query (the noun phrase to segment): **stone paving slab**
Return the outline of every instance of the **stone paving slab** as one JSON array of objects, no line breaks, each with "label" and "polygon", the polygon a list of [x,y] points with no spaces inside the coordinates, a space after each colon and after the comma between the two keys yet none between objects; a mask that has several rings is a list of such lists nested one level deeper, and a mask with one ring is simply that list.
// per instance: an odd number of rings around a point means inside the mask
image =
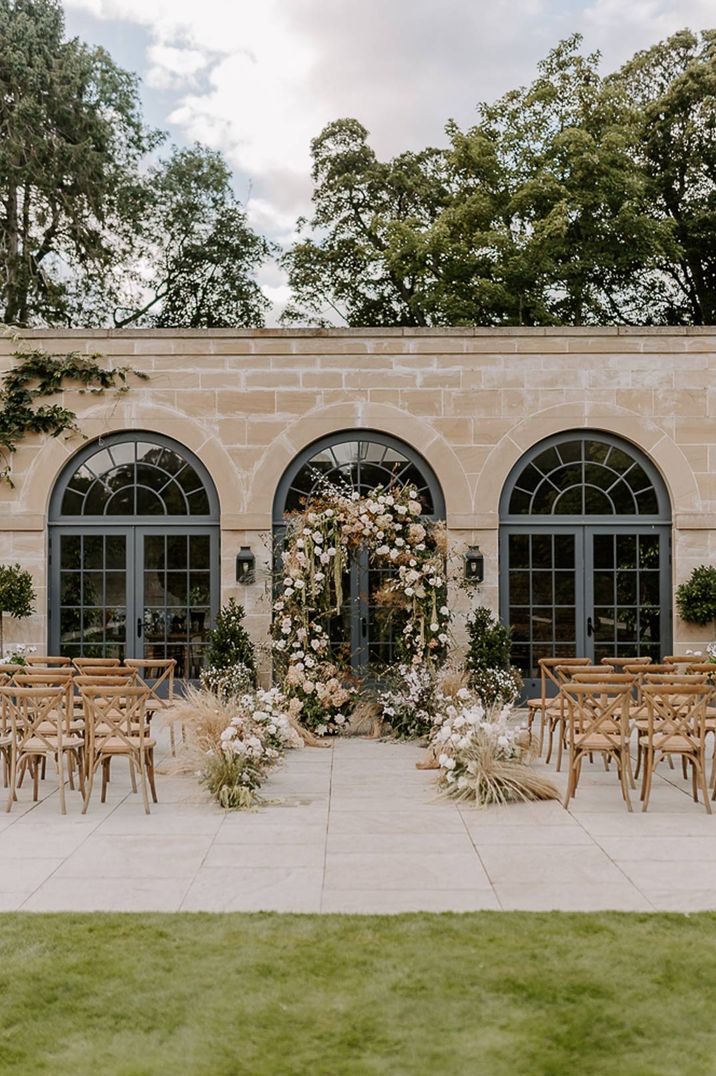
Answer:
[{"label": "stone paving slab", "polygon": [[[671,911],[716,910],[716,817],[694,802],[679,770],[662,770],[655,782],[648,814],[639,810],[638,792],[633,794],[634,814],[626,812],[614,774],[585,763],[577,796],[567,812],[558,802],[519,804],[481,810],[437,797],[434,772],[414,768],[423,752],[412,744],[353,739],[336,741],[330,748],[293,751],[265,787],[266,806],[247,812],[224,812],[212,803],[193,777],[159,773],[159,802],[147,817],[122,765],[115,765],[106,805],[96,795],[84,817],[78,793],[67,792],[68,814],[62,817],[51,779],[41,783],[41,801],[34,805],[27,787],[10,814],[0,815],[0,911],[257,911],[391,914],[418,911],[469,911],[481,909]],[[563,791],[566,778],[539,764]]]}]

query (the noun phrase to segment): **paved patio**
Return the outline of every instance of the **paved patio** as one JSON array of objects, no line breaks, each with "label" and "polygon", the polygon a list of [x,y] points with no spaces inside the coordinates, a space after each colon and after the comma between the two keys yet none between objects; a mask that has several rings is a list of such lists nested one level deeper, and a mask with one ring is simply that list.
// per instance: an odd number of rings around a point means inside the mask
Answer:
[{"label": "paved patio", "polygon": [[632,816],[625,811],[614,775],[586,765],[576,800],[568,812],[555,802],[480,809],[435,800],[434,773],[414,769],[422,753],[415,745],[354,739],[338,741],[330,748],[292,752],[264,789],[272,804],[251,812],[225,813],[211,803],[192,777],[159,775],[159,804],[145,817],[138,797],[130,793],[124,765],[116,765],[107,805],[96,794],[87,816],[81,816],[79,794],[68,793],[68,815],[61,816],[51,781],[44,782],[44,800],[32,806],[29,787],[20,791],[21,803],[0,817],[0,910],[57,911],[224,911],[339,912],[466,911],[482,909],[672,911],[716,910],[716,819],[693,802],[679,772],[665,770],[655,782],[649,812],[642,816],[636,794]]}]

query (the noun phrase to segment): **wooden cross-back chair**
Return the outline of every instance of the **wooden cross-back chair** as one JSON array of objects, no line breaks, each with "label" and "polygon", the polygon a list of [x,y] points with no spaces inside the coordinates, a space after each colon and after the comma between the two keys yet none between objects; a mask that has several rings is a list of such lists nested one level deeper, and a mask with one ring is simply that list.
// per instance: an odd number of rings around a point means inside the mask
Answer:
[{"label": "wooden cross-back chair", "polygon": [[155,742],[148,734],[146,715],[147,688],[143,686],[101,684],[97,685],[80,685],[85,711],[87,766],[87,787],[83,808],[85,814],[90,801],[96,770],[102,766],[101,802],[105,802],[111,762],[114,758],[127,757],[133,792],[137,791],[137,772],[139,776],[145,812],[150,813],[147,786],[149,781],[153,800],[157,802],[154,774],[154,752]]},{"label": "wooden cross-back chair", "polygon": [[[172,708],[175,696],[175,671],[177,663],[175,658],[161,659],[144,658],[146,659],[127,659],[125,664],[135,669],[139,678],[146,686],[149,692],[148,708],[150,712],[159,708]],[[168,720],[171,755],[176,756],[176,742],[174,720]],[[186,735],[182,724],[181,730],[182,740]],[[166,696],[161,692],[164,685],[166,689]]]},{"label": "wooden cross-back chair", "polygon": [[705,774],[705,736],[706,708],[711,689],[706,683],[649,683],[643,685],[642,690],[647,709],[647,730],[640,737],[644,755],[644,769],[641,795],[643,812],[647,810],[652,786],[653,774],[659,762],[666,758],[681,757],[685,767],[690,764],[692,771],[692,792],[694,801],[698,803],[698,790],[702,791],[706,812],[712,814]]},{"label": "wooden cross-back chair", "polygon": [[[540,696],[536,699],[528,700],[528,729],[531,731],[535,716],[539,713],[540,720],[539,743],[539,755],[543,751],[545,729],[549,728],[549,736],[547,762],[550,762],[555,721],[558,717],[561,706],[559,691],[564,678],[556,670],[563,667],[592,665],[590,659],[576,657],[570,658],[544,657],[538,660],[540,674]],[[552,688],[554,695],[548,694]]]},{"label": "wooden cross-back chair", "polygon": [[687,664],[693,661],[693,655],[668,655],[663,658],[663,663],[669,665]]},{"label": "wooden cross-back chair", "polygon": [[629,716],[632,683],[628,680],[591,682],[580,682],[575,679],[563,685],[561,690],[565,705],[568,745],[568,781],[564,804],[566,808],[576,792],[584,757],[601,754],[607,763],[613,759],[616,765],[623,797],[629,811],[633,809],[629,796],[630,765],[629,746],[630,727]]},{"label": "wooden cross-back chair", "polygon": [[65,708],[66,690],[64,686],[25,686],[5,685],[0,688],[0,696],[4,701],[12,739],[10,750],[9,791],[6,810],[10,811],[17,797],[18,775],[23,762],[30,763],[33,775],[33,800],[37,802],[40,765],[42,759],[52,758],[56,766],[61,813],[66,814],[65,791],[65,760],[71,768],[70,756],[74,756],[80,779],[80,789],[84,793],[83,772],[81,758],[83,739],[75,734],[67,734],[65,730],[66,721]]}]

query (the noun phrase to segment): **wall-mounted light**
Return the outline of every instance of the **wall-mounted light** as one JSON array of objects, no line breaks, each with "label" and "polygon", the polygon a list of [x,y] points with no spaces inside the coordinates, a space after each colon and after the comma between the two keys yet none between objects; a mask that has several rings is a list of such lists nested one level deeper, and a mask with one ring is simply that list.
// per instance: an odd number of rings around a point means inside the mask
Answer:
[{"label": "wall-mounted light", "polygon": [[249,584],[255,582],[255,557],[249,546],[242,546],[236,557],[236,581],[243,584]]},{"label": "wall-mounted light", "polygon": [[465,555],[465,579],[470,582],[479,583],[483,582],[484,578],[484,556],[478,546],[470,546]]}]

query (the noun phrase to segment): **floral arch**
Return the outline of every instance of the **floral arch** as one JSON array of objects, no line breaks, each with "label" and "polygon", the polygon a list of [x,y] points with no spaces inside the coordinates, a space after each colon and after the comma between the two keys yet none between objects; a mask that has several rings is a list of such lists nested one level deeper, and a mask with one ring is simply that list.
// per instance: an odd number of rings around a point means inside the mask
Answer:
[{"label": "floral arch", "polygon": [[396,662],[431,663],[444,654],[448,639],[449,613],[447,599],[444,502],[437,478],[417,453],[395,439],[365,431],[349,431],[317,442],[287,470],[277,492],[274,519],[276,546],[277,595],[274,603],[273,644],[276,663],[296,714],[305,725],[321,734],[337,732],[344,723],[355,686]]}]

